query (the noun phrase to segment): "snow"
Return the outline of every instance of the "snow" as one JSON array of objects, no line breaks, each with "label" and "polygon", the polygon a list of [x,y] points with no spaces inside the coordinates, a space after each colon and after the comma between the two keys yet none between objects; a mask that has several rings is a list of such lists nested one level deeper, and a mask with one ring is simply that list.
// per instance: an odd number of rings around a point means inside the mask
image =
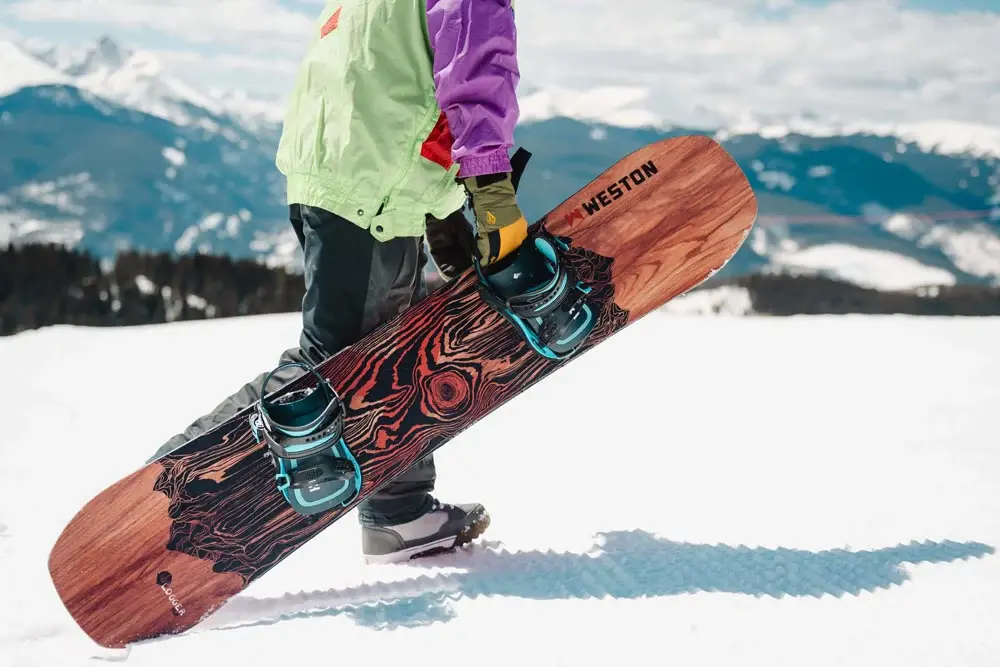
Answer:
[{"label": "snow", "polygon": [[279,125],[284,119],[286,109],[284,100],[279,98],[251,96],[247,91],[230,91],[218,89],[210,89],[206,93],[220,109],[231,116],[240,119],[245,126],[251,129],[258,129],[262,127]]},{"label": "snow", "polygon": [[878,127],[876,133],[885,135],[890,133],[917,144],[926,152],[936,152],[944,154],[960,154],[967,153],[980,156],[1000,156],[1000,127],[976,123],[951,120],[936,120],[927,122],[898,124],[894,126],[886,125]]},{"label": "snow", "polygon": [[669,313],[689,315],[709,315],[713,314],[730,315],[747,315],[753,313],[753,303],[751,294],[746,288],[735,286],[723,286],[714,288],[699,289],[680,296],[667,303],[661,310]]},{"label": "snow", "polygon": [[186,154],[177,148],[173,147],[165,147],[162,152],[163,158],[175,167],[180,167],[184,165],[186,161]]},{"label": "snow", "polygon": [[84,222],[78,219],[61,217],[41,219],[29,211],[17,209],[0,211],[0,247],[11,243],[22,244],[32,243],[61,245],[74,248],[84,237]]},{"label": "snow", "polygon": [[602,127],[593,127],[589,134],[590,139],[597,141],[602,141],[606,139],[608,134],[606,128]]},{"label": "snow", "polygon": [[978,224],[970,227],[953,228],[943,225],[936,226],[920,240],[921,245],[937,245],[959,269],[969,274],[985,278],[1000,279],[1000,236],[991,228],[983,224]]},{"label": "snow", "polygon": [[[494,519],[482,542],[467,551],[413,565],[365,566],[360,561],[359,531],[353,514],[325,531],[192,632],[119,651],[100,650],[77,629],[53,592],[45,567],[48,552],[65,523],[89,497],[141,464],[158,445],[243,382],[270,367],[298,334],[297,314],[117,329],[50,328],[0,340],[0,366],[16,381],[0,387],[6,429],[0,444],[0,580],[0,665],[74,667],[126,660],[137,667],[195,664],[276,665],[302,649],[341,664],[441,665],[443,651],[478,665],[872,665],[993,667],[1000,652],[1000,556],[1000,454],[995,407],[1000,399],[1000,319],[883,317],[708,318],[655,313],[565,367],[438,452],[438,495],[447,501],[483,501]],[[24,453],[45,449],[44,481],[39,459]],[[116,408],[113,428],[106,419],[109,402]],[[580,400],[600,409],[581,412]]]},{"label": "snow", "polygon": [[194,244],[201,232],[200,228],[196,225],[192,225],[185,229],[185,230],[177,240],[174,245],[175,252],[183,254],[187,253],[193,248]]},{"label": "snow", "polygon": [[164,73],[160,62],[154,55],[144,52],[123,54],[121,62],[112,62],[110,66],[91,69],[77,79],[77,85],[95,94],[183,126],[192,124],[195,120],[191,109],[201,109],[212,114],[219,114],[222,110],[207,96],[202,94],[187,84]]},{"label": "snow", "polygon": [[[1000,157],[1000,127],[983,123],[943,119],[918,122],[889,123],[860,120],[841,122],[809,116],[792,116],[779,120],[757,118],[748,112],[715,135],[720,140],[735,136],[757,134],[766,138],[782,138],[792,134],[821,137],[844,136],[866,134],[884,137],[895,137],[904,142],[916,144],[923,151],[951,155],[971,155],[979,157]],[[905,152],[905,144],[897,143],[896,149],[899,154]]]},{"label": "snow", "polygon": [[294,270],[301,269],[302,255],[302,248],[293,230],[286,225],[275,226],[275,231],[267,232],[256,230],[250,244],[251,249],[265,255],[263,260],[266,266],[273,268],[284,268]]},{"label": "snow", "polygon": [[[928,232],[933,226],[927,219],[920,216],[903,213],[896,213],[887,215],[882,223],[882,227],[887,231],[908,240],[915,240],[919,237]],[[873,216],[878,216],[877,212],[873,211]]]},{"label": "snow", "polygon": [[519,100],[520,122],[536,122],[561,117],[631,128],[662,125],[661,119],[643,106],[649,92],[643,88],[620,86],[603,86],[591,89],[577,90],[560,87],[550,87],[526,93]]},{"label": "snow", "polygon": [[94,43],[82,45],[51,44],[37,39],[25,40],[22,46],[0,40],[0,61],[5,63],[5,71],[0,76],[0,97],[24,86],[57,83],[73,85],[93,95],[170,121],[183,126],[193,125],[212,131],[221,129],[209,116],[229,115],[252,130],[274,127],[280,122],[283,109],[275,100],[255,98],[243,91],[232,92],[217,90],[203,92],[166,72],[158,56],[150,51],[135,51],[124,48],[108,37],[102,37]]},{"label": "snow", "polygon": [[22,88],[31,86],[69,83],[69,78],[26,52],[12,42],[0,39],[0,89],[0,97],[6,96]]},{"label": "snow", "polygon": [[954,285],[957,281],[953,274],[943,269],[926,265],[912,258],[892,252],[837,243],[827,243],[801,249],[783,250],[771,253],[769,258],[773,267],[809,273],[822,273],[866,287],[884,290],[903,290],[926,285]]},{"label": "snow", "polygon": [[888,216],[881,224],[885,230],[916,243],[919,248],[937,247],[958,270],[977,277],[1000,279],[1000,234],[994,227],[972,218],[963,221],[935,223],[931,217],[899,213]]},{"label": "snow", "polygon": [[[24,86],[52,83],[69,83],[96,95],[182,125],[199,127],[211,131],[227,131],[229,140],[240,144],[240,136],[214,122],[213,117],[227,115],[252,131],[278,128],[285,113],[285,102],[280,96],[260,97],[246,91],[211,88],[203,91],[170,74],[155,52],[127,50],[105,36],[90,45],[53,45],[37,40],[26,40],[21,46],[9,41],[0,41],[0,61],[6,64],[0,76],[0,97]],[[723,115],[703,129],[720,127],[715,135],[720,140],[739,135],[757,133],[768,138],[786,138],[795,133],[820,137],[868,134],[898,138],[896,151],[906,151],[906,142],[918,145],[922,150],[950,154],[1000,157],[1000,126],[948,118],[890,123],[859,118],[846,121],[835,118],[820,118],[812,112],[762,115],[724,105],[715,110]],[[521,122],[534,122],[559,117],[622,127],[649,127],[668,129],[681,119],[666,112],[647,85],[546,85],[525,90],[519,102]],[[598,129],[593,137],[599,141],[603,134]]]},{"label": "snow", "polygon": [[206,231],[215,229],[222,223],[225,218],[225,214],[219,212],[215,212],[203,218],[199,225],[201,229]]},{"label": "snow", "polygon": [[4,197],[0,205],[9,203],[9,199],[31,202],[51,207],[59,214],[81,216],[85,214],[86,209],[83,203],[87,200],[100,194],[100,189],[94,182],[88,172],[81,172],[60,178],[54,181],[28,182],[10,190],[10,194]]},{"label": "snow", "polygon": [[143,275],[139,275],[135,277],[134,282],[141,293],[145,295],[153,295],[156,291],[156,285],[147,277]]},{"label": "snow", "polygon": [[[781,30],[781,40],[764,31],[758,40],[733,40],[734,34],[727,34],[723,70],[707,77],[704,70],[719,56],[718,27],[752,31],[768,25],[745,16],[705,17],[703,24],[695,15],[705,3],[691,3],[678,12],[685,20],[669,22],[679,33],[665,39],[661,25],[603,13],[599,4],[574,1],[565,7],[525,8],[527,25],[524,35],[525,57],[544,65],[528,78],[520,101],[522,122],[531,122],[560,116],[616,126],[666,128],[673,124],[718,131],[718,138],[759,132],[771,138],[798,133],[817,136],[868,134],[899,138],[896,151],[906,150],[906,142],[941,153],[1000,157],[1000,127],[985,109],[992,108],[985,87],[972,83],[978,77],[990,81],[989,67],[973,73],[970,59],[950,59],[960,72],[948,73],[937,64],[924,73],[915,62],[906,62],[907,74],[897,72],[885,79],[860,67],[840,71],[835,84],[813,67],[828,68],[828,54],[811,35],[796,49],[785,38],[795,30]],[[205,61],[193,51],[163,49],[160,43],[148,50],[129,50],[106,37],[85,45],[49,44],[37,39],[24,39],[20,47],[7,42],[17,53],[13,66],[0,75],[0,95],[5,77],[13,75],[19,87],[37,79],[47,83],[54,76],[118,102],[181,124],[207,128],[215,125],[208,116],[228,115],[252,131],[278,129],[285,113],[287,86],[261,86],[263,79],[240,81],[255,91],[199,87],[210,78],[195,69],[198,63],[222,74],[224,83],[246,66],[266,66],[260,75],[286,77],[298,66],[294,58],[272,56],[261,60],[240,58]],[[899,104],[899,81],[924,82],[923,92],[933,98]],[[616,41],[613,25],[625,38],[607,53],[592,52],[593,41],[580,37],[595,32],[599,42]],[[856,26],[856,15],[836,4],[830,19],[810,18],[825,26],[827,20],[845,20]],[[560,34],[536,27],[551,22],[554,14],[575,27]],[[195,86],[171,74],[177,70],[200,82]],[[812,49],[819,49],[819,61],[802,60]],[[930,19],[926,16],[903,22],[914,27]],[[894,17],[885,29],[896,30],[902,17]],[[977,22],[967,27],[975,32],[989,28]],[[737,44],[747,52],[736,55],[727,51]],[[880,45],[884,40],[863,38],[860,43]],[[924,38],[919,30],[910,36],[918,45]],[[653,41],[634,38],[647,29]],[[974,107],[979,120],[963,120]],[[663,70],[675,73],[667,83],[661,79]],[[701,29],[709,30],[703,39],[692,37]],[[758,85],[766,70],[769,85]],[[5,62],[7,53],[0,46],[0,62]],[[920,48],[903,49],[904,53],[920,53]],[[892,56],[893,68],[905,63]],[[658,2],[646,9],[660,11]],[[782,92],[775,99],[774,85]]]},{"label": "snow", "polygon": [[229,237],[234,237],[238,234],[242,221],[240,217],[236,215],[231,215],[226,218],[225,228],[220,232],[220,236]]},{"label": "snow", "polygon": [[88,172],[79,172],[51,181],[27,182],[10,189],[0,196],[0,246],[9,242],[24,243],[51,243],[73,247],[81,241],[86,230],[98,230],[106,221],[100,216],[86,216],[87,204],[93,199],[102,195],[101,191]]},{"label": "snow", "polygon": [[188,294],[186,297],[185,302],[189,308],[205,311],[206,315],[209,317],[213,317],[216,311],[215,307],[209,304],[207,300],[195,294]]},{"label": "snow", "polygon": [[793,176],[785,172],[770,170],[758,172],[758,179],[769,189],[779,188],[784,191],[789,191],[794,187],[796,182]]},{"label": "snow", "polygon": [[121,69],[128,61],[131,56],[130,52],[122,48],[113,40],[106,36],[101,38],[89,48],[79,48],[53,52],[52,56],[62,69],[68,73],[80,77],[106,77]]}]

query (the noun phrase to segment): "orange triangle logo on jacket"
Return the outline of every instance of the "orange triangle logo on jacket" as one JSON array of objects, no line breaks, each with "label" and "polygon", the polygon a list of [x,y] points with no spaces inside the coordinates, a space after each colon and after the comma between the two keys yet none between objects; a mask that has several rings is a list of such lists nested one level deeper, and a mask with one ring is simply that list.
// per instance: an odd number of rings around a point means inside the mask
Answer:
[{"label": "orange triangle logo on jacket", "polygon": [[342,8],[338,8],[326,23],[321,27],[321,38],[324,38],[337,28]]}]

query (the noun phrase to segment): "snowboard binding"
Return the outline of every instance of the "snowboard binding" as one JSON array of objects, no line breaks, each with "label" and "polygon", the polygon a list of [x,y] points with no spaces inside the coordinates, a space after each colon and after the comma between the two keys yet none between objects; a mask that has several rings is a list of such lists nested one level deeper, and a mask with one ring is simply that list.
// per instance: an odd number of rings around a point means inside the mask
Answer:
[{"label": "snowboard binding", "polygon": [[[592,291],[563,260],[562,254],[569,249],[568,244],[550,234],[539,223],[529,234],[518,250],[494,265],[483,267],[477,253],[473,255],[473,264],[478,277],[478,288],[483,299],[517,328],[535,352],[548,359],[559,360],[569,358],[579,349],[596,325],[597,315],[593,306],[586,301]],[[511,158],[512,182],[516,191],[532,153],[519,147]]]},{"label": "snowboard binding", "polygon": [[[360,466],[343,439],[344,409],[340,398],[329,383],[308,364],[292,362],[280,366],[265,377],[260,388],[260,397],[250,418],[250,427],[256,441],[266,443],[268,455],[274,465],[277,488],[296,512],[303,515],[313,515],[339,506],[346,507],[359,493],[362,482]],[[288,367],[300,367],[313,375],[319,381],[315,387],[289,392],[270,402],[264,398],[267,384],[277,371]]]},{"label": "snowboard binding", "polygon": [[483,299],[517,328],[535,352],[548,359],[562,360],[570,357],[580,348],[596,325],[597,315],[594,307],[587,300],[592,291],[563,260],[562,255],[570,246],[541,228],[531,233],[519,249],[493,266],[483,267],[477,257],[473,262],[479,279],[479,290]]}]

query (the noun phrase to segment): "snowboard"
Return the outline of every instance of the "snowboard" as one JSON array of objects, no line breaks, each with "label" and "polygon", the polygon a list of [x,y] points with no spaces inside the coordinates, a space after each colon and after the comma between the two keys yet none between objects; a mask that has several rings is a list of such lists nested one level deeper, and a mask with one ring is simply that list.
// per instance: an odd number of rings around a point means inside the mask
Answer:
[{"label": "snowboard", "polygon": [[[251,408],[109,486],[79,510],[53,545],[48,564],[55,590],[78,625],[96,644],[113,648],[191,629],[375,491],[474,424],[619,331],[708,279],[736,254],[756,221],[757,202],[745,174],[723,147],[707,136],[694,135],[662,139],[627,155],[534,224],[569,245],[564,259],[590,288],[598,323],[580,349],[568,359],[547,359],[529,346],[521,332],[480,296],[476,271],[470,270],[315,368],[342,397],[344,412],[343,438],[361,468],[361,491],[349,505],[310,516],[294,512],[275,487],[275,470],[248,424]],[[274,392],[301,390],[316,379],[306,374]],[[581,398],[601,387],[580,387]],[[666,348],[649,354],[671,354]]]}]

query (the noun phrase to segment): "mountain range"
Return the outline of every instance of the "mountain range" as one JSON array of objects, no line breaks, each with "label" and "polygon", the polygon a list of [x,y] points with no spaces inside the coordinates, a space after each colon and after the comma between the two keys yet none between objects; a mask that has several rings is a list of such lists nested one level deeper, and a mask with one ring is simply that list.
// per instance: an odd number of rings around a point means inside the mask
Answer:
[{"label": "mountain range", "polygon": [[[77,46],[0,42],[0,243],[59,242],[108,258],[123,247],[180,253],[199,252],[258,258],[271,264],[296,266],[298,245],[287,223],[282,179],[273,162],[283,112],[279,100],[260,99],[242,92],[200,90],[168,74],[152,54],[125,49],[108,37],[91,45]],[[816,273],[880,289],[959,284],[1000,284],[1000,128],[947,121],[900,126],[832,123],[813,115],[782,119],[748,118],[727,128],[672,127],[639,108],[629,91],[607,90],[596,99],[553,90],[529,90],[522,95],[522,113],[515,139],[535,154],[521,187],[520,201],[530,218],[538,218],[628,152],[668,135],[707,134],[717,137],[744,168],[760,201],[760,220],[749,241],[719,277],[768,272]]]}]

